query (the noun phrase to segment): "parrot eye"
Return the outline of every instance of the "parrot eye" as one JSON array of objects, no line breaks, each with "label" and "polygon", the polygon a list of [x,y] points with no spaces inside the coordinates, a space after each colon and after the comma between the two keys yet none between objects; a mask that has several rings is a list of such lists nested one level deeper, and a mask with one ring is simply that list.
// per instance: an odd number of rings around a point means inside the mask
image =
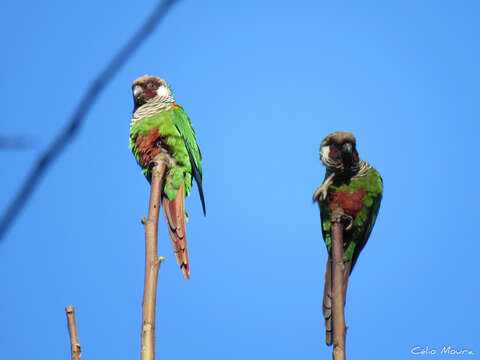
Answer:
[{"label": "parrot eye", "polygon": [[157,87],[156,86],[154,83],[153,83],[148,83],[147,87],[152,89]]}]

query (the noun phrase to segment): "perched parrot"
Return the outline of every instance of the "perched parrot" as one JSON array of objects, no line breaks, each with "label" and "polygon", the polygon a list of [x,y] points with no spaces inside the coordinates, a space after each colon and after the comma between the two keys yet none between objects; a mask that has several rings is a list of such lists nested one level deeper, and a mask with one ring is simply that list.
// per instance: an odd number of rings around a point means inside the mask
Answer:
[{"label": "perched parrot", "polygon": [[330,216],[333,210],[341,207],[345,214],[345,218],[348,223],[344,230],[343,243],[344,256],[343,260],[345,265],[343,298],[345,303],[348,279],[361,251],[365,245],[373,228],[381,202],[383,186],[382,179],[378,171],[365,161],[360,158],[356,149],[356,140],[352,133],[346,132],[334,132],[326,137],[321,143],[320,154],[320,159],[326,167],[326,173],[324,183],[314,192],[313,199],[319,203],[322,227],[322,233],[328,252],[328,259],[326,268],[323,304],[323,313],[325,320],[327,346],[332,344],[332,299],[331,295],[332,289],[332,245]]},{"label": "perched parrot", "polygon": [[189,280],[190,276],[188,254],[186,241],[185,222],[187,218],[184,205],[185,196],[189,194],[192,184],[192,177],[196,180],[204,214],[206,214],[202,183],[201,155],[191,123],[183,108],[176,104],[170,88],[166,81],[154,76],[145,75],[134,81],[132,88],[134,103],[133,115],[130,124],[130,148],[148,181],[151,182],[151,173],[152,161],[155,156],[162,152],[168,156],[168,162],[165,173],[162,197],[162,204],[177,262],[181,269],[184,278]]}]

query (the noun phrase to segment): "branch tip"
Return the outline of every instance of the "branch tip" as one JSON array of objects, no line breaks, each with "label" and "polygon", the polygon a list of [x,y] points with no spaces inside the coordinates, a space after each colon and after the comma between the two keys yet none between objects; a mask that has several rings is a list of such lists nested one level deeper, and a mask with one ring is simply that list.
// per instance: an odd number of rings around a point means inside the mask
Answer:
[{"label": "branch tip", "polygon": [[338,223],[342,222],[342,219],[344,215],[344,213],[343,209],[339,208],[338,208],[331,212],[330,221],[332,223]]},{"label": "branch tip", "polygon": [[70,338],[71,350],[71,360],[80,360],[81,356],[81,347],[79,343],[76,324],[75,315],[75,311],[73,306],[68,306],[65,308],[67,319],[67,324]]}]

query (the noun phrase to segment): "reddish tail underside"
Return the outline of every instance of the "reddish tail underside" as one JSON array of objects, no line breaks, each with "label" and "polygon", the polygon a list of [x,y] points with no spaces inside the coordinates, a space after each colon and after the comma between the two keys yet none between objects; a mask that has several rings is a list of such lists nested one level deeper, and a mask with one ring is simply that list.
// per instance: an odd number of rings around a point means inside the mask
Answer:
[{"label": "reddish tail underside", "polygon": [[331,270],[332,260],[329,255],[326,266],[325,277],[324,293],[322,307],[324,317],[325,321],[326,339],[326,345],[332,345],[333,334],[332,313],[332,297],[331,299],[332,285]]},{"label": "reddish tail underside", "polygon": [[188,280],[190,277],[188,254],[186,241],[185,222],[184,196],[183,191],[183,186],[180,187],[174,200],[170,200],[166,197],[163,198],[163,206],[165,217],[167,221],[171,240],[177,262],[181,269],[184,278]]},{"label": "reddish tail underside", "polygon": [[[326,345],[332,345],[333,339],[333,332],[332,309],[332,260],[329,255],[326,266],[325,279],[324,293],[322,307],[324,317],[325,321],[326,337]],[[344,307],[346,302],[346,294],[348,285],[348,281],[351,269],[351,261],[345,264],[343,297],[344,303]]]}]

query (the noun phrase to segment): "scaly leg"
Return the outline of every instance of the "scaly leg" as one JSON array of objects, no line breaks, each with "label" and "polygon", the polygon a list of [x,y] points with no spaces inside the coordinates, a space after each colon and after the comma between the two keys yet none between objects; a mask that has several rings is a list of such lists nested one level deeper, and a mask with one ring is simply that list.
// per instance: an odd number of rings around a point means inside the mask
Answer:
[{"label": "scaly leg", "polygon": [[333,180],[335,173],[333,173],[325,180],[321,186],[317,188],[317,189],[313,195],[313,201],[322,201],[326,199],[329,186],[333,183]]}]

